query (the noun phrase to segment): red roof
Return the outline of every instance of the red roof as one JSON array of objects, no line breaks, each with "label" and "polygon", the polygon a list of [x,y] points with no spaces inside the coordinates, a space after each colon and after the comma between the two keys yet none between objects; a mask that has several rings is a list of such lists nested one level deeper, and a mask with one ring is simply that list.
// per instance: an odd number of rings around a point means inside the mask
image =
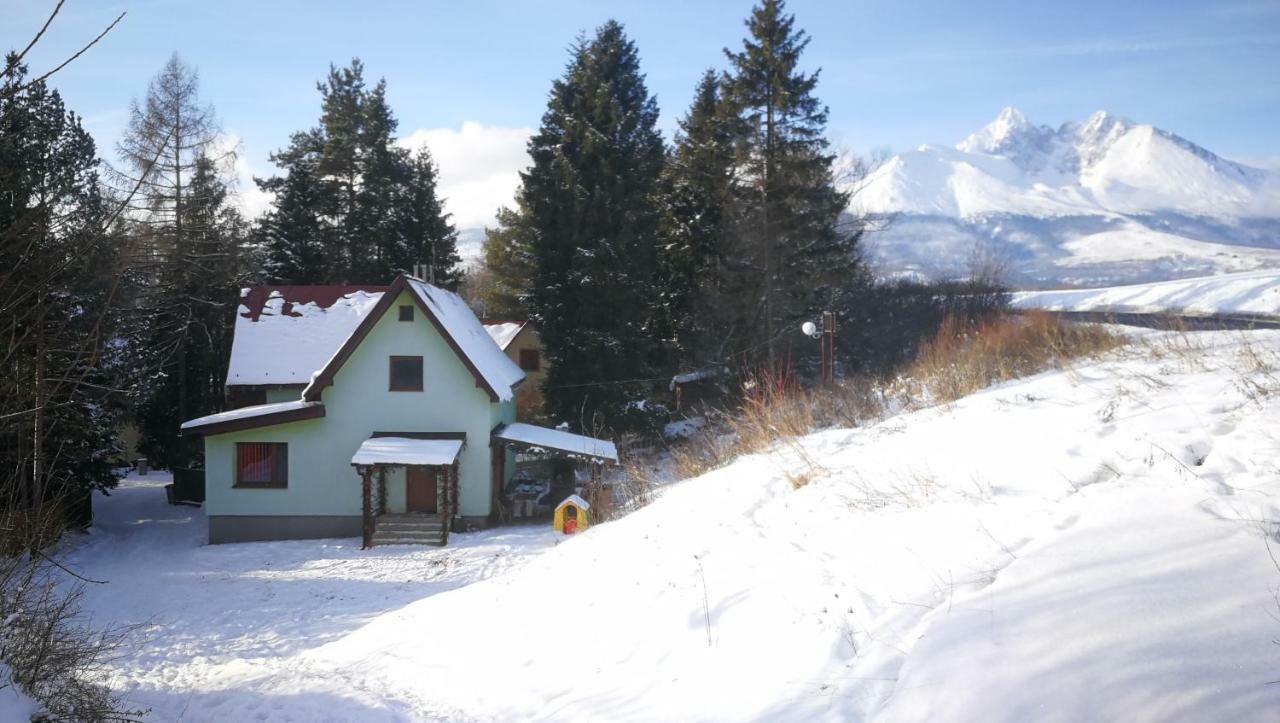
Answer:
[{"label": "red roof", "polygon": [[240,313],[242,317],[257,321],[268,299],[276,292],[283,298],[282,314],[292,316],[301,316],[292,312],[292,305],[313,303],[322,308],[328,308],[345,295],[361,291],[372,293],[385,292],[389,287],[385,285],[260,285],[246,288],[247,293],[242,295],[240,302],[248,311]]}]

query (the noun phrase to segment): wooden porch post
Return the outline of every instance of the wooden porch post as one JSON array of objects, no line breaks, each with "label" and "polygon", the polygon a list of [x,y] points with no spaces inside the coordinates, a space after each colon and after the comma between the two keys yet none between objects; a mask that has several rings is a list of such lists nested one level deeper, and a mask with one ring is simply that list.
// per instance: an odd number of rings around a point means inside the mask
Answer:
[{"label": "wooden porch post", "polygon": [[378,488],[377,514],[382,515],[387,514],[387,471],[385,467],[379,467]]},{"label": "wooden porch post", "polygon": [[373,544],[373,532],[372,479],[372,468],[367,466],[360,469],[362,480],[362,549],[370,549]]}]

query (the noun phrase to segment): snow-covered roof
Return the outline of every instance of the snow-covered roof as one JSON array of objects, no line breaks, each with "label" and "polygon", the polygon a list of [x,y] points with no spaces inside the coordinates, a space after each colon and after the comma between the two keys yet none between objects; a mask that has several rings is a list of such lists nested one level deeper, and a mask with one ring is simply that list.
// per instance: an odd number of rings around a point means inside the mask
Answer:
[{"label": "snow-covered roof", "polygon": [[284,413],[323,407],[321,403],[297,400],[293,401],[250,406],[197,418],[182,423],[179,429],[186,430],[205,428],[216,425]]},{"label": "snow-covered roof", "polygon": [[543,427],[518,422],[503,426],[493,435],[498,439],[545,450],[554,450],[573,455],[618,462],[617,449],[613,442]]},{"label": "snow-covered roof", "polygon": [[374,437],[363,442],[351,460],[351,465],[415,465],[434,466],[451,465],[456,461],[463,444],[462,440],[450,439],[418,439],[399,437]]},{"label": "snow-covered roof", "polygon": [[407,288],[420,298],[431,311],[440,325],[472,367],[474,372],[481,376],[500,401],[510,401],[514,395],[513,388],[526,378],[524,371],[503,352],[486,331],[471,309],[460,296],[412,277],[405,277],[408,283]]},{"label": "snow-covered roof", "polygon": [[485,330],[498,346],[505,351],[508,346],[516,338],[527,322],[512,321],[484,320],[482,323]]},{"label": "snow-covered roof", "polygon": [[306,384],[352,333],[364,317],[382,297],[385,286],[258,286],[243,289],[235,325],[226,385]]},{"label": "snow-covered roof", "polygon": [[557,510],[570,504],[574,505],[585,510],[590,510],[590,504],[580,496],[576,494],[571,494],[558,504],[556,508]]}]

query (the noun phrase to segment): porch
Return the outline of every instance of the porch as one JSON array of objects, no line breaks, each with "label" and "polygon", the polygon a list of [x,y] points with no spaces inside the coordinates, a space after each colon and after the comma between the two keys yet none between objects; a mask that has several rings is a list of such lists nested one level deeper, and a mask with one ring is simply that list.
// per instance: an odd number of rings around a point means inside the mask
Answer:
[{"label": "porch", "polygon": [[[457,511],[458,489],[458,457],[465,443],[463,434],[441,433],[409,436],[375,436],[363,442],[351,461],[361,479],[362,511],[362,549],[388,544],[413,544],[439,546],[447,544],[452,519]],[[389,487],[389,476],[403,469],[403,505],[392,503]]]}]

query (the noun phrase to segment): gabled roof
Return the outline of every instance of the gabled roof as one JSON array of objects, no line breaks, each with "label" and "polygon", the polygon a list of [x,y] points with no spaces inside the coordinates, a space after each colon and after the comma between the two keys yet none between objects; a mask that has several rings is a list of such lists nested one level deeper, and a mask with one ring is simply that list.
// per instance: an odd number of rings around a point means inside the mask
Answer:
[{"label": "gabled roof", "polygon": [[498,346],[505,351],[510,344],[516,339],[528,323],[524,321],[510,320],[496,320],[486,319],[481,321],[485,330]]},{"label": "gabled roof", "polygon": [[319,401],[324,388],[331,385],[336,374],[401,292],[408,292],[418,307],[475,378],[477,385],[487,391],[492,401],[510,401],[513,397],[513,390],[525,379],[525,374],[493,341],[469,307],[458,295],[407,275],[400,275],[396,279],[304,389],[302,398],[307,401]]},{"label": "gabled roof", "polygon": [[243,288],[236,320],[226,382],[227,386],[250,385],[268,385],[305,386],[348,337],[388,289],[386,285],[264,286]]}]

